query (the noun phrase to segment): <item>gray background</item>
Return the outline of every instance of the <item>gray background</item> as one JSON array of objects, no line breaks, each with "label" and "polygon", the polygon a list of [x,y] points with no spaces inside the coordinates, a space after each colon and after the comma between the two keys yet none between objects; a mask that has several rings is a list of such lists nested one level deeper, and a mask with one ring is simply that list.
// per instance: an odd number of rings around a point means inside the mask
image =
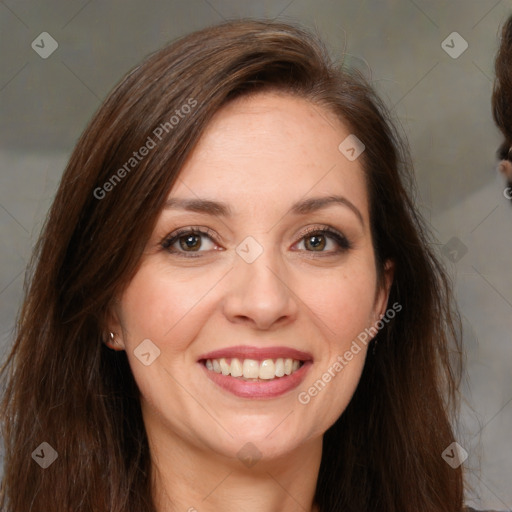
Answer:
[{"label": "gray background", "polygon": [[[432,0],[326,0],[230,1],[226,0],[138,1],[59,0],[38,2],[7,0],[0,2],[0,236],[0,352],[5,353],[12,340],[12,331],[22,292],[23,272],[70,152],[88,120],[120,77],[149,53],[181,35],[226,18],[263,17],[301,22],[319,32],[336,56],[345,53],[347,62],[365,71],[393,111],[411,145],[419,188],[418,203],[437,239],[439,252],[452,276],[464,321],[468,373],[463,389],[465,399],[458,441],[470,455],[465,463],[472,486],[468,493],[468,503],[479,508],[512,509],[512,274],[511,269],[512,209],[503,196],[504,184],[496,170],[495,151],[502,140],[492,121],[490,104],[494,60],[500,26],[512,11],[512,2],[493,0],[440,1]],[[44,60],[30,46],[41,32],[48,32],[58,43],[58,50]],[[448,55],[440,44],[456,30],[470,46],[457,59]]]}]

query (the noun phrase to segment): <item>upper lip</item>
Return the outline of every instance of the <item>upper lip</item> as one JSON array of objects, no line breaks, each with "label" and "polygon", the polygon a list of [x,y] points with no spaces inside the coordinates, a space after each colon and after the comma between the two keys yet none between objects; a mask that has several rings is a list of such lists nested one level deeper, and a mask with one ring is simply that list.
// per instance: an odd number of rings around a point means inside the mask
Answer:
[{"label": "upper lip", "polygon": [[199,357],[199,361],[209,359],[231,358],[260,360],[284,358],[289,358],[301,361],[308,361],[313,359],[311,354],[303,351],[288,347],[282,346],[267,347],[245,346],[236,346],[228,347],[209,352]]}]

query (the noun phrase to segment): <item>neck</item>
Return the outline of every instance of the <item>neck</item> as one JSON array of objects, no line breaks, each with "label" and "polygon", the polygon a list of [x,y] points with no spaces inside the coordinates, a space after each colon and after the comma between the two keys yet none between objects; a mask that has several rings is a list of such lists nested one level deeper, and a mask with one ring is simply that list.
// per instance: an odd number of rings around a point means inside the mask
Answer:
[{"label": "neck", "polygon": [[321,436],[303,444],[291,453],[272,458],[262,458],[249,467],[237,458],[229,457],[195,445],[191,441],[167,431],[163,432],[148,431],[152,463],[153,494],[157,512],[212,512],[216,511],[231,512],[243,510],[247,512],[318,512],[313,501],[321,458],[322,446]]}]

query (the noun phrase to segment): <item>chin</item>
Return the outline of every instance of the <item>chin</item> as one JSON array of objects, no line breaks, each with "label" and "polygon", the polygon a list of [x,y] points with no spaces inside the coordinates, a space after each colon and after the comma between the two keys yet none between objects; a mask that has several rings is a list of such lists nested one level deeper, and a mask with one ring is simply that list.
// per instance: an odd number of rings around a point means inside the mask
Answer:
[{"label": "chin", "polygon": [[215,450],[228,457],[242,459],[247,456],[264,460],[273,460],[286,456],[306,443],[308,439],[303,432],[298,432],[296,428],[278,426],[283,419],[281,417],[278,421],[260,428],[247,428],[237,431],[233,425],[231,432],[234,437],[225,436],[221,445],[219,445],[219,438],[210,439],[211,443],[216,447]]}]

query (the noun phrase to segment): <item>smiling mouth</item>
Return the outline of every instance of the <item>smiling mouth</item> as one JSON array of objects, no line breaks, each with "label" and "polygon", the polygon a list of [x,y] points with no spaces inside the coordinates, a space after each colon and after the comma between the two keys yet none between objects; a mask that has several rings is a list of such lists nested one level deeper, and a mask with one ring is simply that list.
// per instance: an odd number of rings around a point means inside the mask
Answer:
[{"label": "smiling mouth", "polygon": [[201,361],[204,366],[210,371],[226,376],[230,376],[239,380],[256,382],[276,380],[293,374],[304,365],[304,361],[290,358],[264,359],[265,360],[230,358],[220,358],[218,359],[206,359]]}]

